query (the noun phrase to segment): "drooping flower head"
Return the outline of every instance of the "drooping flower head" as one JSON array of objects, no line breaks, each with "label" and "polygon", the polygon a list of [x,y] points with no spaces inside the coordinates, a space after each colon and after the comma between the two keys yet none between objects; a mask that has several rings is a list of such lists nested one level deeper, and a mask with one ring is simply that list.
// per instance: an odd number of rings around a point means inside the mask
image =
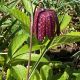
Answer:
[{"label": "drooping flower head", "polygon": [[57,15],[55,11],[50,9],[46,9],[38,7],[38,9],[37,7],[34,13],[34,18],[33,29],[33,33],[39,41],[43,41],[46,36],[50,39],[56,35],[56,34],[59,35],[60,33],[60,28],[58,19]]}]

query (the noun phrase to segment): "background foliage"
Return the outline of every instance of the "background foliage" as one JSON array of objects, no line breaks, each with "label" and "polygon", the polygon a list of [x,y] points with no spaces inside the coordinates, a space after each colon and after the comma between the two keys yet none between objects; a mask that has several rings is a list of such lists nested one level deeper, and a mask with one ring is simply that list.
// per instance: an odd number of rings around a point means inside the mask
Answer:
[{"label": "background foliage", "polygon": [[[30,20],[31,14],[33,14],[35,6],[38,4],[38,0],[33,0],[32,2],[32,7],[31,8],[31,1],[29,0],[0,0],[0,80],[4,80],[2,79],[9,80],[26,80],[27,70],[26,65],[27,67],[28,55],[29,51],[29,47],[30,31],[29,33],[30,25]],[[32,53],[31,58],[32,56],[31,63],[31,69],[30,80],[79,80],[80,78],[80,69],[75,69],[73,60],[69,62],[53,61],[55,60],[51,61],[47,56],[46,53],[48,50],[56,48],[56,47],[64,44],[68,44],[78,42],[80,42],[80,5],[80,1],[78,0],[50,0],[48,3],[48,0],[43,0],[44,7],[47,8],[49,7],[56,10],[59,20],[61,32],[61,34],[60,36],[56,36],[51,40],[47,39],[43,42],[42,43],[38,42],[34,36],[33,37],[33,42]],[[73,55],[75,58],[79,57],[80,52],[79,51]],[[36,51],[37,50],[41,53],[37,54],[36,55]],[[33,7],[33,10],[32,12],[32,8]]]}]

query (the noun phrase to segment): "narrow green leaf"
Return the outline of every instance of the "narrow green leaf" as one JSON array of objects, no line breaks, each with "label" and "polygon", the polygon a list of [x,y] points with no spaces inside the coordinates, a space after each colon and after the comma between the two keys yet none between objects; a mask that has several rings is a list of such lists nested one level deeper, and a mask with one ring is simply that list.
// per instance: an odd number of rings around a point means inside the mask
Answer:
[{"label": "narrow green leaf", "polygon": [[26,45],[25,45],[21,47],[16,53],[12,55],[12,58],[19,56],[25,53],[29,52],[29,47]]},{"label": "narrow green leaf", "polygon": [[28,12],[30,12],[31,15],[32,13],[32,5],[31,7],[32,3],[31,5],[31,0],[22,0],[23,3],[25,8]]},{"label": "narrow green leaf", "polygon": [[70,33],[63,35],[55,37],[50,47],[51,48],[62,44],[66,44],[76,42],[80,41],[80,32],[70,32]]},{"label": "narrow green leaf", "polygon": [[[13,58],[17,56],[23,55],[29,52],[30,51],[30,47],[26,44],[27,45],[22,46],[16,53],[12,55],[12,59]],[[40,49],[40,45],[36,45],[32,47],[32,51],[34,51]]]},{"label": "narrow green leaf", "polygon": [[11,72],[9,68],[7,71],[6,80],[10,80],[10,76]]},{"label": "narrow green leaf", "polygon": [[78,36],[80,36],[80,32],[71,32],[67,34],[66,35]]},{"label": "narrow green leaf", "polygon": [[[9,63],[13,64],[17,64],[23,62],[27,61],[25,62],[27,62],[29,58],[29,53],[26,53],[15,57],[11,59]],[[31,61],[34,62],[38,60],[40,56],[39,54],[32,54],[31,57]],[[47,62],[49,61],[47,59],[43,57],[44,58],[41,58],[40,62],[44,62],[42,63]]]},{"label": "narrow green leaf", "polygon": [[0,5],[0,11],[2,11],[10,14],[16,18],[17,19],[25,25],[21,27],[27,32],[29,32],[30,22],[30,16],[29,16],[22,12],[18,9],[14,7],[15,8],[8,8],[8,7],[4,5]]},{"label": "narrow green leaf", "polygon": [[21,46],[24,42],[25,41],[26,41],[29,36],[29,35],[25,33],[21,33],[23,34],[16,35],[13,39],[9,47],[9,54],[8,52],[9,56],[13,56],[11,55],[14,54],[18,48],[22,47]]},{"label": "narrow green leaf", "polygon": [[60,26],[61,30],[63,30],[67,27],[71,20],[71,16],[70,16],[66,13],[64,16],[64,17]]},{"label": "narrow green leaf", "polygon": [[60,25],[63,20],[65,13],[64,15],[59,15],[58,17]]},{"label": "narrow green leaf", "polygon": [[71,57],[75,58],[73,57],[77,58],[79,55],[80,57],[80,51],[78,51],[71,56]]},{"label": "narrow green leaf", "polygon": [[9,13],[13,15],[13,16],[24,24],[24,26],[22,28],[27,32],[29,32],[30,22],[30,17],[24,13],[19,10],[20,9],[15,8],[11,8],[9,11]]},{"label": "narrow green leaf", "polygon": [[2,80],[2,72],[0,72],[0,80]]},{"label": "narrow green leaf", "polygon": [[5,5],[5,4],[0,3],[0,11],[7,13],[8,13],[8,9]]},{"label": "narrow green leaf", "polygon": [[0,54],[0,65],[3,65],[5,60],[4,57],[3,58]]}]

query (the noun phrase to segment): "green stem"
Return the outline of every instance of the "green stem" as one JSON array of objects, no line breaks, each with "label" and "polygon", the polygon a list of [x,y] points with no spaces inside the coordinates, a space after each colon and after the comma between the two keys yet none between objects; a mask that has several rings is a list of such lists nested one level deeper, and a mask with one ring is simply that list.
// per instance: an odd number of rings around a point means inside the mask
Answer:
[{"label": "green stem", "polygon": [[41,59],[49,49],[49,47],[51,44],[53,40],[54,39],[51,39],[45,48],[42,52],[42,54],[39,58],[38,60],[34,65],[31,71],[31,73],[29,79],[30,79],[36,69],[39,64]]}]

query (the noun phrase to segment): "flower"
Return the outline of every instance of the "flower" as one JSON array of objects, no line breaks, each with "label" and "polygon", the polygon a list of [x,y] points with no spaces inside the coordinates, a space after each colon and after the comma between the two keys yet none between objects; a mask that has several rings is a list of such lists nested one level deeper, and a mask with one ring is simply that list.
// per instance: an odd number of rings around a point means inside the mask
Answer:
[{"label": "flower", "polygon": [[33,28],[33,33],[39,41],[43,41],[46,36],[50,39],[56,35],[56,34],[59,35],[60,33],[60,28],[58,19],[57,15],[55,11],[50,9],[36,8],[34,15]]}]

